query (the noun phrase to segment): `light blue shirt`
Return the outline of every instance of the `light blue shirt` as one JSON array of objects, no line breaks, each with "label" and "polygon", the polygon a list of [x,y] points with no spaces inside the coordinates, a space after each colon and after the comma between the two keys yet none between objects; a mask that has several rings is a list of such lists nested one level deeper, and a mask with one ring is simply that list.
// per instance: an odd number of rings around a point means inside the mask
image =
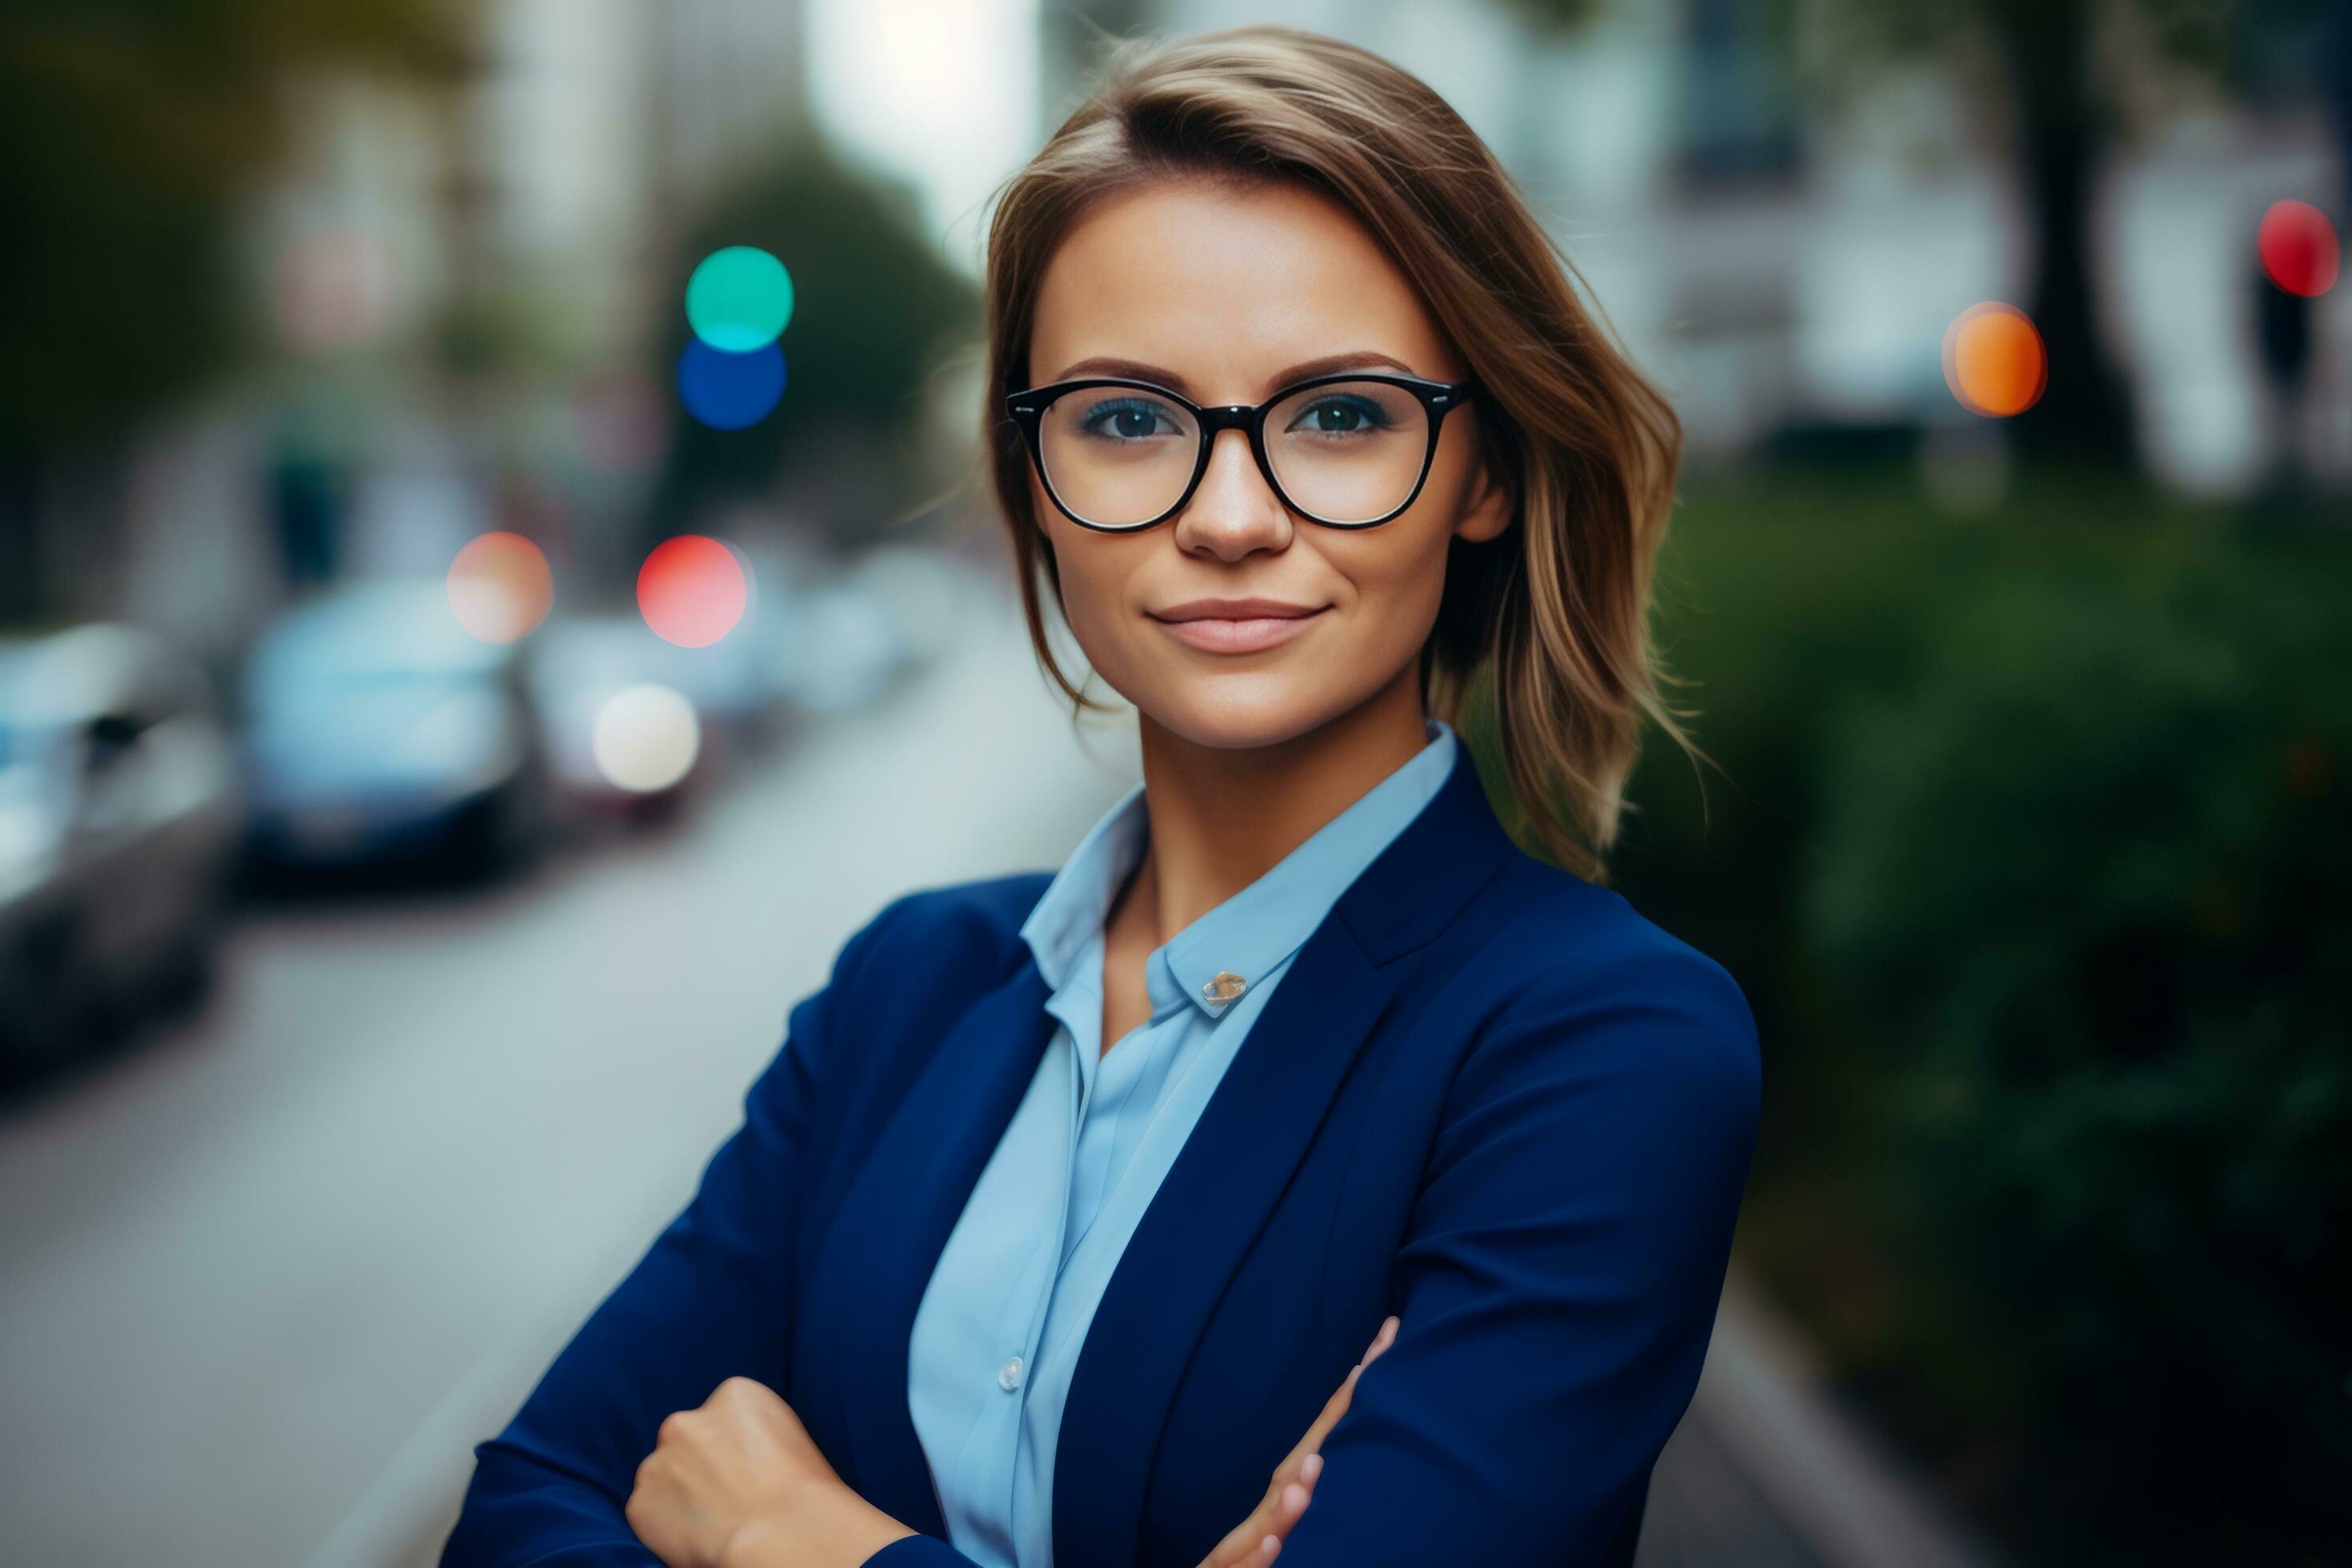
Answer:
[{"label": "light blue shirt", "polygon": [[912,1327],[908,1404],[953,1546],[985,1568],[1051,1568],[1051,1491],[1057,1432],[1072,1373],[1095,1310],[1132,1233],[1276,985],[1341,895],[1445,784],[1459,742],[1445,721],[1427,720],[1428,745],[1255,881],[1167,941],[1146,962],[1150,1016],[1105,1054],[1101,1046],[1105,919],[1149,843],[1143,785],[1138,784],[1095,825],[1049,885],[1021,930],[1051,991],[1045,1008],[1060,1022],[1029,1087],[979,1179],[934,1268]]}]

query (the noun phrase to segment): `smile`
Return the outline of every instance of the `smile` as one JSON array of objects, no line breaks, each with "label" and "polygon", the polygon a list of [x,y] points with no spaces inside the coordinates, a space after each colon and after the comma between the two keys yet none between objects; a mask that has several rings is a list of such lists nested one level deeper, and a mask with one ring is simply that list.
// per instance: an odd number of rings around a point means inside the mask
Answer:
[{"label": "smile", "polygon": [[1218,653],[1250,653],[1272,647],[1298,636],[1328,612],[1328,607],[1304,616],[1234,618],[1210,617],[1157,622],[1167,633],[1197,648]]}]

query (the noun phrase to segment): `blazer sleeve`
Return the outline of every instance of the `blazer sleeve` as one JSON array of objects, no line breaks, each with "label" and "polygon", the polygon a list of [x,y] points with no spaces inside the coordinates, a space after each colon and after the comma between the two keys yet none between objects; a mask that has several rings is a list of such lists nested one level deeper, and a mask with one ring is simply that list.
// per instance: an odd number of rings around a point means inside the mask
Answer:
[{"label": "blazer sleeve", "polygon": [[[1715,961],[1678,942],[1549,981],[1499,1017],[1458,1071],[1395,1265],[1397,1338],[1360,1377],[1348,1411],[1322,1442],[1325,1467],[1307,1510],[1283,1542],[1279,1568],[1421,1568],[1451,1562],[1487,1568],[1580,1568],[1604,1561],[1695,1391],[1719,1297],[1760,1112],[1760,1058],[1753,1017],[1740,988]],[[916,1534],[871,1554],[863,1568],[971,1568],[969,1559],[940,1541]],[[1240,1521],[1205,1522],[1211,1541]]]},{"label": "blazer sleeve", "polygon": [[1489,1568],[1569,1568],[1601,1563],[1646,1490],[1653,1465],[1692,1399],[1712,1328],[1758,1127],[1761,1077],[1758,1036],[1744,994],[1717,963],[1670,938],[1615,962],[1557,974],[1499,1017],[1457,1072],[1395,1265],[1397,1337],[1360,1377],[1348,1410],[1321,1445],[1326,1462],[1308,1509],[1283,1543],[1282,1568],[1377,1568],[1453,1561]]},{"label": "blazer sleeve", "polygon": [[747,1091],[743,1121],[709,1160],[695,1195],[562,1349],[506,1429],[475,1447],[476,1468],[440,1562],[447,1568],[530,1563],[661,1568],[660,1560],[637,1539],[623,1513],[639,1466],[656,1446],[659,1423],[673,1411],[699,1405],[726,1377],[740,1373],[771,1380],[788,1359],[790,1233],[810,1116],[844,1030],[843,1002],[904,899],[889,905],[845,943],[826,984],[791,1008],[781,1049]]}]

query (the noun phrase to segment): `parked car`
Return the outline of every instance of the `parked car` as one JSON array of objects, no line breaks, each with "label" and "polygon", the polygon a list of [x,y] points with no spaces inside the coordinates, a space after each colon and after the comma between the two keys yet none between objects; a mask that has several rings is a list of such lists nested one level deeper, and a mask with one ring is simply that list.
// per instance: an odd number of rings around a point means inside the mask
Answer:
[{"label": "parked car", "polygon": [[850,564],[843,575],[847,582],[877,600],[897,626],[914,662],[925,663],[952,652],[968,636],[969,614],[975,604],[987,607],[990,584],[973,566],[947,551],[935,547],[891,543],[869,549]]},{"label": "parked car", "polygon": [[703,647],[672,647],[675,683],[691,700],[707,725],[726,746],[741,754],[755,754],[778,740],[786,731],[793,708],[792,689],[783,676],[777,650],[784,627],[778,615],[757,604],[722,639]]},{"label": "parked car", "polygon": [[845,574],[802,590],[790,602],[782,641],[783,675],[795,703],[806,712],[831,712],[856,708],[877,698],[917,662],[917,647],[881,594],[855,575]]},{"label": "parked car", "polygon": [[232,748],[199,668],[153,635],[133,626],[100,622],[0,644],[0,1043],[21,1067],[62,1058],[103,1027],[134,1021],[158,1003],[194,997],[211,979],[224,909],[230,895],[241,811]]},{"label": "parked car", "polygon": [[533,635],[529,672],[556,787],[567,815],[577,820],[637,824],[673,814],[705,786],[712,771],[710,689],[719,683],[698,672],[697,663],[715,650],[684,648],[665,641],[633,610],[604,615],[574,615],[552,619]]},{"label": "parked car", "polygon": [[530,862],[549,843],[551,773],[520,642],[483,642],[457,623],[439,578],[390,578],[359,583],[300,605],[257,638],[247,668],[243,758],[251,811],[247,846],[257,870],[339,871],[424,862],[439,870],[487,878]]}]

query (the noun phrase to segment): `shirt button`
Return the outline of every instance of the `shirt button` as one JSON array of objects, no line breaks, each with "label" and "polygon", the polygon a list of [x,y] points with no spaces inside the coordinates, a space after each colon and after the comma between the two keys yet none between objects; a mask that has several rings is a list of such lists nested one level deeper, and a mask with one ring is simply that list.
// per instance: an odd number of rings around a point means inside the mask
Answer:
[{"label": "shirt button", "polygon": [[1020,1384],[1023,1370],[1023,1361],[1021,1357],[1015,1356],[1009,1360],[998,1370],[997,1380],[1001,1387],[1007,1391],[1015,1390]]},{"label": "shirt button", "polygon": [[1202,986],[1204,997],[1211,1002],[1229,1001],[1240,995],[1245,988],[1247,983],[1243,977],[1229,972],[1220,972]]}]

